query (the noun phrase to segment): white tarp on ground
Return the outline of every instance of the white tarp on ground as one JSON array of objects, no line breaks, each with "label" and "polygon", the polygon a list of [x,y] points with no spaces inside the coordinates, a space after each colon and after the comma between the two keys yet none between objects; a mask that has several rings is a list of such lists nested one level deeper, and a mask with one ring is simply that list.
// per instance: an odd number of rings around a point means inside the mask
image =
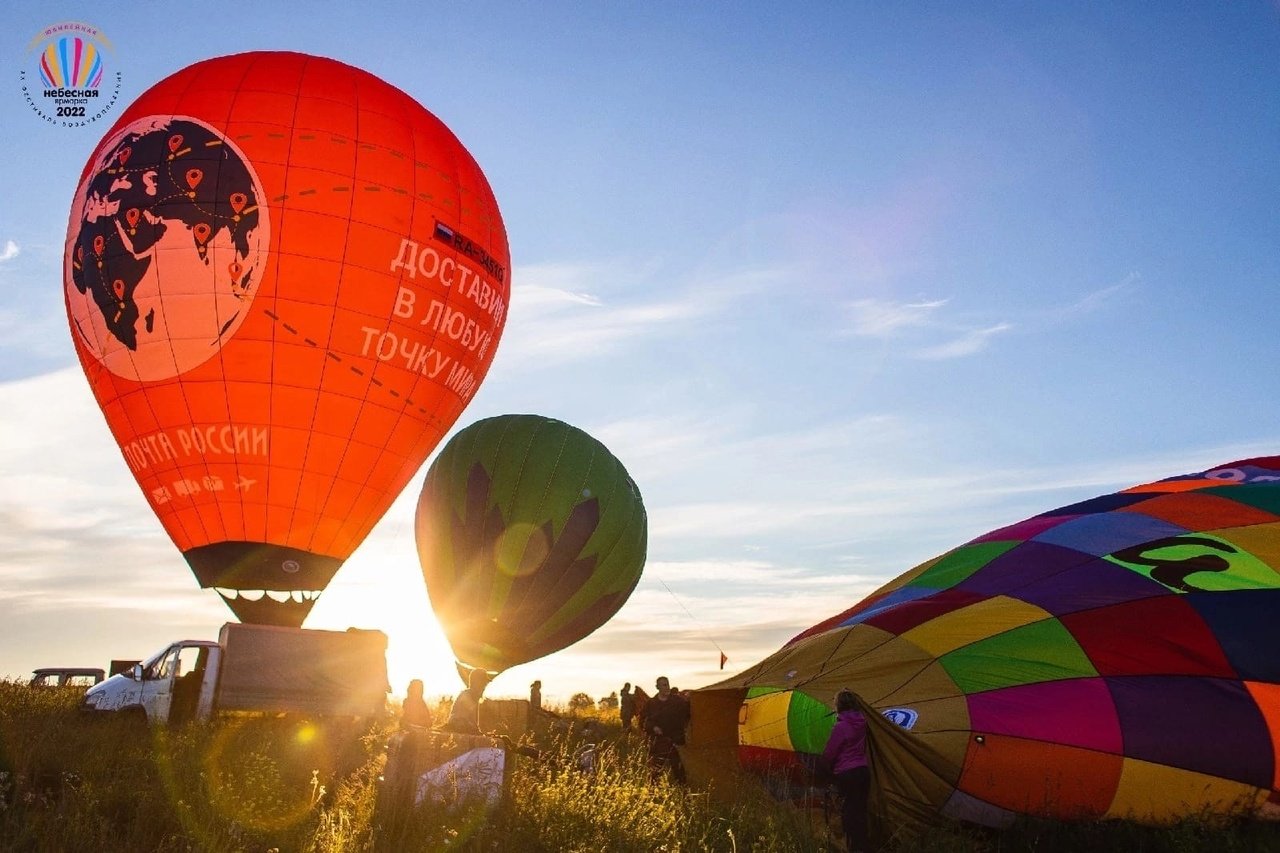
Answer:
[{"label": "white tarp on ground", "polygon": [[470,750],[419,775],[414,801],[416,806],[428,801],[434,804],[445,804],[467,799],[482,799],[489,805],[496,805],[501,798],[505,768],[505,751],[496,747],[483,747]]}]

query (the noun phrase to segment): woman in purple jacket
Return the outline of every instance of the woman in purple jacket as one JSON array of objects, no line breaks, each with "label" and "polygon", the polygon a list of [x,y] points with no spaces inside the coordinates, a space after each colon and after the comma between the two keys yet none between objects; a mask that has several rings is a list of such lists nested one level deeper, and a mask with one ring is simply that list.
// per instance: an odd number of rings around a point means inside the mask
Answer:
[{"label": "woman in purple jacket", "polygon": [[866,740],[867,722],[858,708],[858,698],[850,690],[841,690],[836,699],[837,720],[823,753],[823,765],[834,775],[836,787],[842,798],[842,823],[849,853],[868,850],[867,804],[870,785],[870,770],[867,759]]}]

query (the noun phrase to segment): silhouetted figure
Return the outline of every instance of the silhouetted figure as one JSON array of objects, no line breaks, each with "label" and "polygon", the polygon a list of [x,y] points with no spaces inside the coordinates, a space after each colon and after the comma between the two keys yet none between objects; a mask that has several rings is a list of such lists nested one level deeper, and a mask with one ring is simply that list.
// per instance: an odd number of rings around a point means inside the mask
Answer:
[{"label": "silhouetted figure", "polygon": [[538,711],[542,710],[542,698],[541,693],[542,681],[536,680],[530,684],[530,707],[532,711]]},{"label": "silhouetted figure", "polygon": [[177,726],[195,718],[199,703],[200,694],[207,664],[208,650],[202,648],[198,653],[196,664],[190,671],[177,674],[173,688],[169,720],[170,726]]},{"label": "silhouetted figure", "polygon": [[631,730],[632,720],[636,712],[635,701],[635,697],[631,690],[631,684],[628,682],[623,685],[619,698],[620,702],[619,707],[622,731],[627,732]]},{"label": "silhouetted figure", "polygon": [[470,672],[468,687],[461,691],[455,699],[447,721],[443,728],[460,733],[479,734],[479,702],[489,681],[488,673],[481,669],[475,669]]},{"label": "silhouetted figure", "polygon": [[412,679],[408,686],[406,697],[403,704],[401,720],[401,727],[431,728],[433,722],[432,714],[424,699],[424,682],[420,679]]},{"label": "silhouetted figure", "polygon": [[647,737],[651,775],[655,778],[662,772],[668,772],[675,782],[685,782],[685,773],[678,749],[685,741],[685,731],[689,721],[689,705],[682,697],[671,690],[669,680],[664,676],[656,680],[657,695],[648,700],[641,714],[642,727]]}]

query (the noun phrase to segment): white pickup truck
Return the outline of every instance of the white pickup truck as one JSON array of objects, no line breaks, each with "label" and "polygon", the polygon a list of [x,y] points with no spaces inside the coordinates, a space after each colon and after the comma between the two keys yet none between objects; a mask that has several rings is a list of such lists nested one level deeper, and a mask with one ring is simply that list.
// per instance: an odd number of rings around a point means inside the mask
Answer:
[{"label": "white pickup truck", "polygon": [[350,629],[346,632],[228,623],[221,628],[218,641],[185,640],[174,643],[124,672],[90,688],[82,701],[85,711],[128,713],[155,724],[205,720],[220,712],[264,712],[371,717],[384,713],[389,689],[385,657],[387,638],[381,631]]}]

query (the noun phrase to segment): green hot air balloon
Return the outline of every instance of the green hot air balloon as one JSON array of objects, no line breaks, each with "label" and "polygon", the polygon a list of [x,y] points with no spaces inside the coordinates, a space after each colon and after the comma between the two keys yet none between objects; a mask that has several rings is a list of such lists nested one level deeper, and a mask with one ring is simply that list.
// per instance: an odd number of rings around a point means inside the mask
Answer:
[{"label": "green hot air balloon", "polygon": [[637,584],[647,555],[647,518],[640,493],[622,464],[603,444],[580,429],[548,417],[523,414],[486,418],[460,431],[445,446],[428,470],[416,512],[416,542],[429,597],[460,666],[495,673],[565,648],[596,630],[619,610]]}]

